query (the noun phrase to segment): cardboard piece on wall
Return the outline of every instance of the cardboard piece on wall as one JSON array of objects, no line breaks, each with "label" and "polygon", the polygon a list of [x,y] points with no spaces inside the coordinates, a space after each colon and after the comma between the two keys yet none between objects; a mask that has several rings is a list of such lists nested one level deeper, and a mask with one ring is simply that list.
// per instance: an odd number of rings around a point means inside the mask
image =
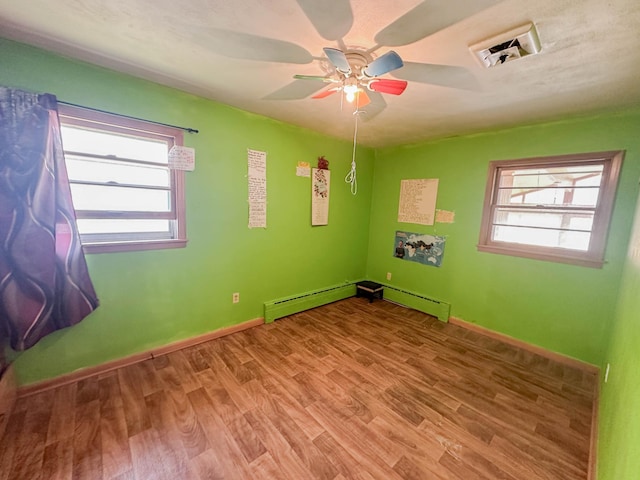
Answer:
[{"label": "cardboard piece on wall", "polygon": [[451,211],[442,210],[436,209],[435,222],[438,223],[454,223],[455,217],[455,212]]},{"label": "cardboard piece on wall", "polygon": [[301,161],[297,163],[296,171],[296,175],[302,177],[309,177],[311,176],[311,172],[310,163],[308,162],[303,162]]}]

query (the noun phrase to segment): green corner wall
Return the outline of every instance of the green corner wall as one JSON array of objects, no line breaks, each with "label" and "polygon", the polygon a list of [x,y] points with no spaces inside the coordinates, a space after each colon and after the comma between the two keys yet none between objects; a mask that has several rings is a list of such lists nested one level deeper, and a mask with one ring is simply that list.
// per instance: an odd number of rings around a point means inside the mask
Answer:
[{"label": "green corner wall", "polygon": [[[147,350],[170,343],[263,316],[263,302],[294,294],[361,279],[365,274],[374,152],[366,148],[357,148],[359,194],[353,197],[343,180],[350,168],[352,144],[216,103],[199,97],[0,38],[0,85],[52,93],[62,100],[143,118],[200,129],[197,135],[185,134],[185,144],[196,149],[196,171],[186,173],[186,190],[188,247],[181,249],[129,253],[88,255],[89,270],[102,305],[81,323],[48,336],[31,349],[19,355],[14,364],[20,384],[24,385]],[[268,227],[264,230],[247,228],[247,148],[267,151]],[[329,226],[311,227],[311,178],[295,176],[297,161],[306,161],[314,165],[321,154],[329,160],[332,177]],[[241,302],[233,305],[231,293],[239,291]]]},{"label": "green corner wall", "polygon": [[640,410],[638,403],[640,396],[640,384],[638,372],[640,365],[640,201],[637,207],[634,232],[629,246],[626,263],[620,286],[620,295],[611,338],[605,361],[611,365],[607,383],[601,382],[599,443],[598,450],[598,480],[616,480],[637,479],[640,475],[640,456],[637,449],[640,444]]},{"label": "green corner wall", "polygon": [[[376,150],[367,275],[372,279],[410,290],[450,304],[452,316],[598,366],[602,363],[617,300],[620,277],[630,230],[630,221],[638,190],[637,180],[640,175],[640,138],[637,133],[640,122],[640,112],[636,111],[585,119],[577,119],[454,138],[414,145]],[[478,252],[477,247],[489,161],[606,150],[626,150],[608,242],[605,267],[598,269]],[[439,178],[437,208],[455,212],[455,223],[425,226],[397,222],[400,180],[413,178]],[[442,266],[438,268],[393,258],[395,230],[441,235],[447,238]],[[392,273],[392,281],[385,281],[387,272]]]},{"label": "green corner wall", "polygon": [[[350,165],[351,144],[175,90],[0,38],[0,85],[53,93],[66,101],[200,129],[200,135],[186,135],[186,144],[197,149],[197,171],[187,174],[187,210],[189,243],[186,249],[88,256],[89,268],[101,301],[100,308],[79,325],[54,333],[17,358],[15,365],[20,383],[24,385],[122,357],[262,316],[264,301],[364,278],[370,278],[450,303],[453,316],[599,366],[612,363],[610,381],[602,386],[599,453],[599,480],[636,479],[640,460],[634,451],[640,440],[640,415],[635,403],[640,394],[637,370],[640,359],[640,267],[638,226],[626,257],[640,174],[640,110],[609,114],[383,149],[358,148],[359,195],[352,197],[342,180]],[[477,252],[477,244],[488,162],[492,160],[616,149],[627,150],[609,236],[605,267],[594,269]],[[400,180],[410,178],[439,178],[438,208],[455,212],[455,223],[430,227],[397,223]],[[252,230],[247,229],[246,148],[268,151],[269,228]],[[294,176],[297,161],[312,161],[325,154],[334,173],[329,227],[310,227],[310,180]],[[393,242],[396,229],[447,236],[443,266],[437,269],[393,258]],[[241,302],[233,306],[230,294],[241,293]]]}]

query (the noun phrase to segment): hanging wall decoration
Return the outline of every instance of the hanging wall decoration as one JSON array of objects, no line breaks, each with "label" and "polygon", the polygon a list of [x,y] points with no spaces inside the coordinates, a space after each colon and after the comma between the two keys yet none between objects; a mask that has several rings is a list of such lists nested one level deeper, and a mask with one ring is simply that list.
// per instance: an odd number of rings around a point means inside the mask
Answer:
[{"label": "hanging wall decoration", "polygon": [[312,225],[327,225],[328,223],[330,184],[330,171],[323,169],[314,169],[312,171]]},{"label": "hanging wall decoration", "polygon": [[327,159],[323,156],[319,156],[321,157],[318,157],[318,161],[317,168],[319,169],[328,170],[329,168],[329,163]]},{"label": "hanging wall decoration", "polygon": [[397,258],[432,266],[440,267],[443,259],[445,243],[446,237],[402,231],[396,231],[394,247],[394,256]]}]

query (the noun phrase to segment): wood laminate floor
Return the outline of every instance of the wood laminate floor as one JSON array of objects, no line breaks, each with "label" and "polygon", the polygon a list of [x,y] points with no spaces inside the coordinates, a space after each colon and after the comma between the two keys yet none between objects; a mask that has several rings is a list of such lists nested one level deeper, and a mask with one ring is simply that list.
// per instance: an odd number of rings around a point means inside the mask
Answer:
[{"label": "wood laminate floor", "polygon": [[337,479],[383,480],[416,479],[586,480],[594,384],[594,376],[388,302],[352,298],[125,368],[19,400],[10,418],[0,446],[0,479],[139,479]]}]

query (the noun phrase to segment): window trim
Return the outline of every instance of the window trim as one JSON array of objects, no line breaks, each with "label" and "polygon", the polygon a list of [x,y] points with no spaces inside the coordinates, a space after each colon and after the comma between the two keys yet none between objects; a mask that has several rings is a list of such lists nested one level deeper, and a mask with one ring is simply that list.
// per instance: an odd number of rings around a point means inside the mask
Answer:
[{"label": "window trim", "polygon": [[[508,160],[490,161],[488,170],[479,240],[477,247],[478,251],[577,265],[596,268],[601,268],[605,262],[604,258],[608,233],[615,199],[618,181],[625,150],[610,151]],[[603,162],[603,179],[597,204],[594,210],[594,216],[589,249],[583,252],[557,247],[547,247],[526,245],[492,240],[492,219],[500,175],[502,169],[545,167],[588,163],[596,161]]]},{"label": "window trim", "polygon": [[[58,113],[61,124],[83,127],[95,128],[116,134],[135,135],[167,141],[170,149],[172,145],[183,145],[183,131],[177,128],[153,123],[71,105],[58,104]],[[172,209],[168,212],[158,212],[158,218],[168,218],[174,220],[176,225],[175,238],[170,239],[97,242],[82,242],[84,253],[106,253],[153,250],[161,249],[184,248],[187,244],[185,190],[185,172],[181,170],[170,169],[170,192]],[[137,212],[98,212],[94,215],[88,211],[76,211],[76,218],[125,218],[134,216]]]}]

